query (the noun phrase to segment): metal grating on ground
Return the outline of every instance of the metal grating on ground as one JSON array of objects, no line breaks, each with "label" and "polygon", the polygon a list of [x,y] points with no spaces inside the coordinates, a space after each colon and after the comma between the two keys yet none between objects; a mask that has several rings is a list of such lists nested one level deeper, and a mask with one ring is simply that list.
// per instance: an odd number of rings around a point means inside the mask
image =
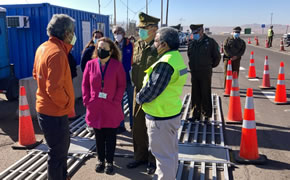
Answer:
[{"label": "metal grating on ground", "polygon": [[[184,97],[183,104],[181,126],[178,133],[179,145],[179,165],[176,179],[181,180],[185,179],[189,180],[194,179],[229,179],[229,172],[228,168],[231,163],[229,160],[229,148],[225,145],[223,131],[223,125],[221,116],[220,99],[216,94],[212,95],[213,109],[213,115],[209,123],[204,123],[204,121],[200,121],[191,122],[187,121],[190,110],[190,95],[188,94]],[[47,179],[47,153],[44,151],[33,150],[21,159],[2,172],[0,174],[0,179],[7,180],[18,180],[22,179],[29,180],[35,179],[40,180]],[[95,145],[88,148],[88,152],[84,153],[70,153],[67,161],[68,167],[68,174],[71,175],[80,167],[83,161],[89,156],[93,155],[95,150]],[[83,116],[70,124],[71,137],[79,137],[94,140],[94,133],[88,130]],[[127,99],[124,106],[126,116],[129,112],[127,101]],[[130,157],[130,155],[126,156],[115,153],[116,156]]]},{"label": "metal grating on ground", "polygon": [[223,126],[220,99],[216,94],[212,95],[213,112],[212,117],[207,124],[204,120],[191,122],[186,120],[190,117],[191,103],[190,105],[191,98],[189,94],[184,97],[183,104],[182,119],[181,126],[178,132],[179,146],[179,165],[176,180],[185,180],[198,179],[202,180],[207,179],[222,179],[229,180],[229,167],[232,163],[230,161],[229,152],[229,148],[225,146],[223,130]]},{"label": "metal grating on ground", "polygon": [[[25,156],[2,172],[0,174],[0,179],[3,180],[42,180],[47,179],[47,160],[48,156],[46,150],[42,151],[36,150],[32,150]],[[88,130],[85,120],[85,115],[82,116],[70,124],[71,137],[84,138],[95,140],[94,133]],[[93,155],[96,147],[94,146],[90,146],[87,153],[69,153],[67,162],[68,170],[68,175],[71,176],[81,165],[84,160],[89,156]],[[125,111],[125,115],[128,115],[129,111],[126,96],[124,96],[125,100],[124,107]]]}]

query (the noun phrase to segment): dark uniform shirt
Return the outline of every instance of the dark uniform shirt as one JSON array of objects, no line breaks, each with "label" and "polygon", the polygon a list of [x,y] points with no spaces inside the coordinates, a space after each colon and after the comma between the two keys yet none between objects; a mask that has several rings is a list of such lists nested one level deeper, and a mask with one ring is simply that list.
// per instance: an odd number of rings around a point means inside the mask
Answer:
[{"label": "dark uniform shirt", "polygon": [[240,38],[228,37],[223,44],[224,44],[224,58],[230,58],[234,56],[240,57],[244,54],[246,47],[245,41]]},{"label": "dark uniform shirt", "polygon": [[219,51],[219,47],[215,40],[211,38],[204,34],[202,38],[203,39],[201,39],[197,41],[190,41],[188,49],[189,65],[191,71],[195,71],[210,70],[218,65],[220,61],[221,56]]}]

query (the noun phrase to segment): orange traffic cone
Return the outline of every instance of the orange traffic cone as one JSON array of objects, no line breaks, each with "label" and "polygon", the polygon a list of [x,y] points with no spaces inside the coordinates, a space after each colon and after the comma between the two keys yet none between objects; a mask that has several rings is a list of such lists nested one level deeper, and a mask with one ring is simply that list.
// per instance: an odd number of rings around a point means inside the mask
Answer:
[{"label": "orange traffic cone", "polygon": [[259,42],[258,37],[255,36],[256,46],[259,46]]},{"label": "orange traffic cone", "polygon": [[229,60],[227,66],[227,70],[226,83],[224,95],[224,97],[229,97],[230,95],[232,83],[232,69],[231,60]]},{"label": "orange traffic cone", "polygon": [[235,160],[240,163],[257,164],[264,164],[267,158],[263,155],[259,155],[258,150],[257,136],[256,129],[255,116],[253,98],[253,91],[252,87],[247,89],[247,94],[244,112],[244,117],[242,129],[241,143],[240,146],[240,152],[239,154],[235,154]]},{"label": "orange traffic cone", "polygon": [[256,78],[256,73],[254,61],[254,53],[252,50],[250,58],[250,62],[248,74],[248,79],[255,78]]},{"label": "orange traffic cone", "polygon": [[262,86],[259,86],[259,88],[264,89],[272,89],[275,88],[270,85],[270,80],[269,67],[268,60],[268,56],[265,56],[264,70],[263,75],[263,79]]},{"label": "orange traffic cone", "polygon": [[222,55],[224,52],[223,43],[221,43],[221,47],[220,52]]},{"label": "orange traffic cone", "polygon": [[28,102],[26,96],[26,91],[24,86],[20,86],[19,106],[19,145],[21,145],[20,147],[18,146],[12,146],[13,149],[29,149],[33,148],[42,142],[36,142],[36,140],[33,125],[30,113]]},{"label": "orange traffic cone", "polygon": [[269,48],[268,41],[266,38],[265,43],[265,47],[268,48]]},{"label": "orange traffic cone", "polygon": [[[241,104],[240,99],[239,88],[237,72],[234,71],[233,74],[233,78],[231,90],[230,97],[229,107],[228,114],[228,121],[231,121],[237,123],[241,123],[242,121],[242,117]],[[229,123],[231,122],[226,122]]]},{"label": "orange traffic cone", "polygon": [[248,44],[251,44],[251,40],[252,39],[248,38]]},{"label": "orange traffic cone", "polygon": [[284,67],[284,63],[282,62],[281,61],[280,66],[278,77],[277,86],[276,85],[275,101],[274,99],[275,104],[287,104],[288,102],[287,103],[287,98],[285,82]]},{"label": "orange traffic cone", "polygon": [[281,38],[280,45],[280,51],[285,51],[284,45],[283,38]]}]

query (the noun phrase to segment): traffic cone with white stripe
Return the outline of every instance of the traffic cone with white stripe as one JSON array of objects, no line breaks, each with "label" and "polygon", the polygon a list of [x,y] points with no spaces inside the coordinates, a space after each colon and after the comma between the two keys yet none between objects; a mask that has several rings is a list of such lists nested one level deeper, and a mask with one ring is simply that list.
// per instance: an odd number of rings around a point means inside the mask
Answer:
[{"label": "traffic cone with white stripe", "polygon": [[227,70],[226,83],[225,88],[224,97],[229,97],[230,95],[232,83],[232,64],[231,62],[233,61],[229,60],[227,66]]},{"label": "traffic cone with white stripe", "polygon": [[248,44],[251,44],[251,40],[252,39],[248,38]]},{"label": "traffic cone with white stripe", "polygon": [[255,61],[254,63],[254,53],[252,50],[250,58],[250,62],[248,74],[248,79],[256,78]]},{"label": "traffic cone with white stripe", "polygon": [[269,48],[268,40],[266,38],[265,43],[265,48]]},{"label": "traffic cone with white stripe", "polygon": [[238,79],[237,72],[234,71],[233,74],[233,78],[231,90],[230,97],[229,107],[228,114],[228,119],[227,123],[241,123],[243,119],[242,118],[242,114],[240,98],[239,89]]},{"label": "traffic cone with white stripe", "polygon": [[280,63],[280,67],[279,71],[277,84],[276,89],[275,98],[274,103],[277,104],[288,104],[286,90],[285,80],[284,67],[284,62],[282,62]]},{"label": "traffic cone with white stripe", "polygon": [[284,45],[283,38],[281,38],[280,43],[280,51],[285,51]]},{"label": "traffic cone with white stripe", "polygon": [[20,86],[19,106],[19,145],[22,145],[20,146],[12,146],[13,149],[29,149],[33,148],[39,144],[41,143],[36,141],[33,125],[30,113],[28,102],[26,96],[26,91],[24,86]]},{"label": "traffic cone with white stripe", "polygon": [[264,70],[263,75],[263,79],[262,86],[259,86],[259,88],[264,89],[273,89],[274,87],[270,85],[270,78],[269,69],[268,56],[265,56]]},{"label": "traffic cone with white stripe", "polygon": [[239,154],[235,153],[235,160],[240,163],[255,164],[262,164],[266,162],[267,158],[263,155],[259,155],[258,150],[258,146],[256,129],[255,116],[254,106],[253,99],[253,91],[252,87],[247,89],[247,94],[244,112],[244,118],[242,128],[242,134],[241,139],[240,150]]},{"label": "traffic cone with white stripe", "polygon": [[256,46],[259,46],[259,40],[257,36],[255,36]]}]

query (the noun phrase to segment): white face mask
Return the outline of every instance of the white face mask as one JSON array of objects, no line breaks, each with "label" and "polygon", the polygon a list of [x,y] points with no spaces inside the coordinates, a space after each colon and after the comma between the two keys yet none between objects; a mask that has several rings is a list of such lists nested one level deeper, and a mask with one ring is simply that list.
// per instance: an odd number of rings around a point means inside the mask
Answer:
[{"label": "white face mask", "polygon": [[74,34],[74,35],[70,43],[70,44],[74,46],[77,39],[75,33]]},{"label": "white face mask", "polygon": [[120,34],[116,34],[118,35],[114,35],[114,37],[117,42],[121,42],[123,38],[124,37]]}]

